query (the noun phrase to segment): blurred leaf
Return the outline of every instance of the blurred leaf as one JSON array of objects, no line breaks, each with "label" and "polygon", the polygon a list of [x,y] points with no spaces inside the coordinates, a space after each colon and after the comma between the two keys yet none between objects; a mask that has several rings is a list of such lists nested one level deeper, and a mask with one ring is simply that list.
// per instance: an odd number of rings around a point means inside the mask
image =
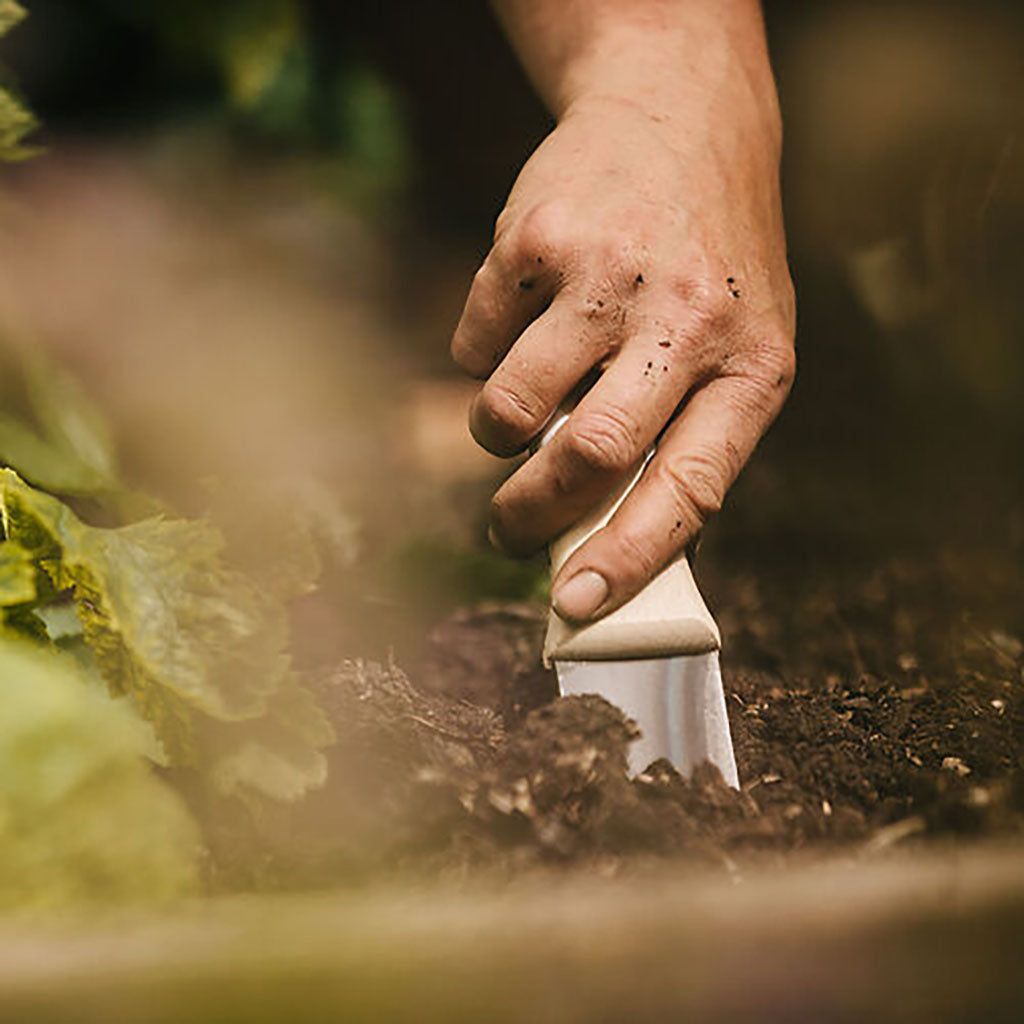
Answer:
[{"label": "blurred leaf", "polygon": [[11,0],[0,0],[0,38],[27,16],[26,10],[19,4]]},{"label": "blurred leaf", "polygon": [[180,798],[154,776],[145,760],[146,738],[141,724],[126,710],[81,680],[73,661],[0,636],[0,872],[0,908],[45,908],[86,901],[156,900],[187,894],[196,888],[199,839],[196,827]]},{"label": "blurred leaf", "polygon": [[[5,412],[0,415],[0,460],[36,485],[57,493],[80,496],[97,496],[120,491],[112,435],[103,416],[69,373],[36,350],[10,346],[4,353]],[[21,407],[21,416],[12,411]]]},{"label": "blurred leaf", "polygon": [[[21,145],[23,138],[38,126],[38,121],[25,105],[14,93],[10,87],[0,86],[0,161],[17,161],[29,158],[37,153],[38,149]],[[0,0],[0,37],[6,34],[26,16],[27,12],[18,4],[10,0]]]},{"label": "blurred leaf", "polygon": [[[222,558],[223,540],[217,529],[204,522],[150,519],[118,529],[100,529],[83,524],[60,500],[30,488],[8,469],[0,472],[0,495],[5,533],[31,553],[59,590],[72,590],[86,640],[112,693],[129,695],[144,718],[151,722],[172,763],[191,764],[209,773],[225,792],[248,788],[268,796],[296,795],[323,781],[326,768],[320,748],[331,741],[330,725],[294,682],[286,654],[287,626],[284,609],[242,573],[228,567]],[[273,777],[254,769],[256,748],[262,748],[275,765]],[[236,767],[221,771],[225,758]],[[292,699],[301,711],[288,706]]]},{"label": "blurred leaf", "polygon": [[260,0],[260,3],[236,4],[229,17],[223,20],[223,53],[230,97],[234,103],[243,108],[253,108],[277,82],[300,38],[298,14],[294,0]]},{"label": "blurred leaf", "polygon": [[0,87],[0,160],[11,162],[27,159],[38,154],[39,148],[22,146],[23,138],[38,127],[38,120],[8,88]]},{"label": "blurred leaf", "polygon": [[387,193],[405,183],[409,172],[410,156],[408,133],[395,92],[386,79],[372,68],[362,67],[349,72],[339,83],[337,101],[352,175],[358,177],[363,188]]},{"label": "blurred leaf", "polygon": [[0,604],[4,607],[31,602],[36,598],[36,569],[28,552],[14,541],[0,542]]},{"label": "blurred leaf", "polygon": [[25,383],[28,400],[45,437],[58,449],[77,461],[84,470],[93,472],[99,478],[115,484],[117,472],[113,435],[105,417],[89,398],[76,379],[59,365],[45,358],[38,349],[27,352],[24,358]]},{"label": "blurred leaf", "polygon": [[226,553],[232,563],[240,568],[266,592],[282,600],[303,596],[314,590],[325,560],[331,565],[348,566],[355,558],[358,526],[340,506],[334,493],[320,482],[307,477],[295,478],[266,476],[256,480],[213,481],[209,483],[210,501],[205,513],[211,522],[221,529],[227,541]]},{"label": "blurred leaf", "polygon": [[34,483],[58,493],[79,495],[94,494],[109,489],[111,482],[109,478],[79,460],[76,455],[43,438],[24,422],[10,416],[0,415],[0,463],[15,467]]},{"label": "blurred leaf", "polygon": [[321,786],[327,778],[327,762],[320,750],[334,740],[332,729],[309,691],[300,686],[291,677],[268,699],[266,715],[246,722],[226,724],[206,719],[199,727],[204,745],[218,752],[209,768],[214,786],[221,793],[245,792],[250,789],[279,801],[295,801],[311,788]]}]

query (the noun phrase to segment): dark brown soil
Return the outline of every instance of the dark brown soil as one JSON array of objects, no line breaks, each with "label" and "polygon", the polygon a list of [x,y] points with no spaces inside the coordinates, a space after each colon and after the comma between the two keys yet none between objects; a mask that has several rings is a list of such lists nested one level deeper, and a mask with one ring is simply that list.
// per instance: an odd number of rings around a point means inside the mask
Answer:
[{"label": "dark brown soil", "polygon": [[[327,883],[397,871],[431,874],[565,864],[606,873],[663,858],[740,870],[746,862],[784,861],[799,851],[872,853],[900,843],[1024,833],[1024,648],[1015,636],[936,598],[938,589],[898,565],[876,566],[862,588],[838,577],[830,582],[846,601],[822,606],[816,593],[759,596],[749,580],[735,579],[723,625],[734,641],[724,660],[728,706],[743,789],[731,791],[709,765],[685,781],[665,762],[655,763],[636,779],[627,778],[625,754],[636,727],[598,697],[557,699],[554,676],[539,667],[544,608],[490,605],[458,613],[438,625],[408,676],[396,667],[353,661],[315,678],[316,689],[339,729],[328,787],[296,808],[260,820],[240,855],[238,822],[224,819],[225,846],[213,842],[215,862],[234,885],[236,867],[259,848],[261,882],[268,873],[292,884]],[[991,608],[1013,615],[1019,599],[1009,570],[1003,590],[993,575],[984,581]],[[804,660],[783,650],[790,626],[816,645]],[[809,670],[787,680],[771,666],[788,660]],[[964,599],[967,577],[944,591]]]}]

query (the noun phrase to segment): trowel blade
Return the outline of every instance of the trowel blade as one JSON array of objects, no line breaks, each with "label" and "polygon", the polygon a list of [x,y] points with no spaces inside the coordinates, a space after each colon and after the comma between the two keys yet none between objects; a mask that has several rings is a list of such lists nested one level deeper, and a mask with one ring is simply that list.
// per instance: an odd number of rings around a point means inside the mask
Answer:
[{"label": "trowel blade", "polygon": [[716,765],[729,786],[740,788],[726,709],[724,691],[717,650],[706,654],[626,661],[557,661],[556,666],[562,695],[598,694],[618,707],[638,724],[642,736],[631,745],[629,756],[630,771],[636,775],[658,758],[665,757],[685,776],[705,760]]}]

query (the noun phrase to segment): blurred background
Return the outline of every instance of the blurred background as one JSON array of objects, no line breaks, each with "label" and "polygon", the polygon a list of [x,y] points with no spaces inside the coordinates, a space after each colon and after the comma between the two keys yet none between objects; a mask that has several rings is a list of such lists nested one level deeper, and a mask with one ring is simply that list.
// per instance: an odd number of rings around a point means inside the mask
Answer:
[{"label": "blurred background", "polygon": [[[297,481],[343,515],[351,541],[306,629],[313,655],[416,656],[417,638],[454,608],[486,599],[523,601],[543,595],[543,565],[509,563],[489,553],[483,537],[487,498],[507,468],[474,448],[463,424],[472,389],[448,362],[448,340],[516,170],[551,126],[482,0],[360,4],[321,0],[175,0],[33,0],[28,21],[3,40],[0,56],[42,122],[43,157],[4,170],[0,195],[0,331],[7,346],[45,350],[75,373],[110,419],[127,479],[190,512],[204,504],[210,478],[242,480],[255,494]],[[1024,632],[1018,585],[1024,545],[1024,12],[1015,2],[780,2],[765,7],[786,123],[785,206],[800,312],[798,381],[789,404],[706,537],[699,570],[732,649],[769,667],[798,666],[811,629],[835,631],[837,608],[863,603],[883,608],[894,585],[936,594],[955,587],[957,614],[997,615],[1001,628]],[[782,650],[758,650],[757,617],[800,607]],[[875,668],[870,643],[855,651],[862,668]]]}]

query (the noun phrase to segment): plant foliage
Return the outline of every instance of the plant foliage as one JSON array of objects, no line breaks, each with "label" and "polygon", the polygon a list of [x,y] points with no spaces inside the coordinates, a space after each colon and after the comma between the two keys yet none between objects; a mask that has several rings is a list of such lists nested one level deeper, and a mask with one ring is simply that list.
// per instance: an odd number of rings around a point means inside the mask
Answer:
[{"label": "plant foliage", "polygon": [[141,721],[90,683],[71,659],[5,636],[0,639],[0,704],[3,726],[0,730],[0,908],[38,908],[84,901],[116,901],[169,898],[193,891],[197,884],[198,829],[177,793],[154,775],[145,759],[148,741]]},{"label": "plant foliage", "polygon": [[[34,155],[38,150],[23,144],[23,139],[38,127],[38,121],[9,84],[2,84],[0,88],[0,161],[19,161]],[[0,0],[0,37],[5,35],[26,16],[26,10],[13,0]]]},{"label": "plant foliage", "polygon": [[[0,585],[0,908],[63,904],[88,899],[152,898],[187,892],[195,886],[199,828],[174,789],[152,770],[152,764],[196,770],[202,789],[246,799],[294,800],[326,779],[325,747],[333,741],[331,726],[309,692],[300,685],[288,656],[289,628],[285,600],[309,592],[321,565],[310,522],[338,548],[348,539],[340,519],[314,507],[296,488],[279,488],[275,545],[264,545],[258,524],[241,523],[230,550],[214,521],[154,515],[160,504],[125,490],[118,475],[113,440],[104,418],[70,376],[30,347],[13,346],[0,353]],[[0,160],[18,160],[33,154],[22,142],[37,122],[10,87],[0,85]],[[26,15],[14,0],[0,0],[0,37]],[[69,501],[83,501],[119,526],[97,526],[85,521]]]},{"label": "plant foliage", "polygon": [[[112,694],[128,696],[144,719],[151,723],[169,763],[200,768],[222,793],[256,793],[278,799],[293,799],[325,779],[326,761],[320,750],[332,740],[330,727],[308,693],[295,681],[286,652],[288,633],[285,607],[225,561],[220,531],[204,521],[151,518],[113,530],[84,524],[62,500],[32,488],[9,469],[0,471],[0,510],[6,543],[17,545],[8,556],[13,565],[25,554],[42,577],[51,603],[66,593],[75,602],[84,641]],[[16,608],[24,613],[27,588],[12,569],[10,587]]]}]

